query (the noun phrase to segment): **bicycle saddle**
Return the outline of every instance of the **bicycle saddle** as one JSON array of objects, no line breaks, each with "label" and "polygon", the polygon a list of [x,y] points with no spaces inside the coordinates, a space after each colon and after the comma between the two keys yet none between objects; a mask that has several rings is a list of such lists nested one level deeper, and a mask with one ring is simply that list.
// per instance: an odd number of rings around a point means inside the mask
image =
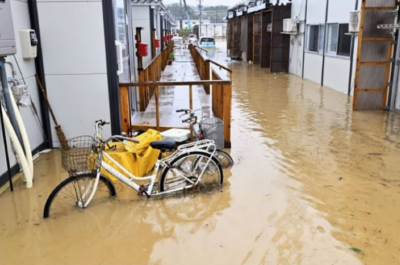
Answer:
[{"label": "bicycle saddle", "polygon": [[155,149],[164,151],[166,150],[170,150],[175,149],[176,144],[174,140],[170,139],[165,139],[167,140],[155,141],[150,143],[150,146]]}]

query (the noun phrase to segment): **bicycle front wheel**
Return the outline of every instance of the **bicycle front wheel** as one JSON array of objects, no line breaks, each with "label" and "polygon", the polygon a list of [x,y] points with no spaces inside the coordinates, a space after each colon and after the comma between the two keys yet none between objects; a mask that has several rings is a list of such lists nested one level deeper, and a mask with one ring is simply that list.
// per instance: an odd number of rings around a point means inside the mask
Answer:
[{"label": "bicycle front wheel", "polygon": [[218,189],[222,186],[223,180],[223,173],[221,165],[217,158],[208,153],[202,152],[193,152],[189,153],[185,153],[177,157],[171,162],[169,167],[165,168],[160,179],[160,192],[171,191],[177,191],[191,188],[197,186],[204,190],[209,190]]},{"label": "bicycle front wheel", "polygon": [[[83,209],[86,202],[91,194],[95,184],[96,176],[92,174],[83,174],[85,175],[71,176],[69,177],[59,184],[52,192],[47,199],[44,209],[43,217],[47,219],[50,215],[54,217],[63,215],[75,209]],[[108,179],[101,175],[100,177],[96,192],[91,202],[92,203],[97,203],[116,195],[115,189],[112,183]]]},{"label": "bicycle front wheel", "polygon": [[234,162],[231,156],[226,152],[220,149],[217,149],[215,153],[215,155],[221,164],[222,168],[227,169],[233,166],[234,164]]}]

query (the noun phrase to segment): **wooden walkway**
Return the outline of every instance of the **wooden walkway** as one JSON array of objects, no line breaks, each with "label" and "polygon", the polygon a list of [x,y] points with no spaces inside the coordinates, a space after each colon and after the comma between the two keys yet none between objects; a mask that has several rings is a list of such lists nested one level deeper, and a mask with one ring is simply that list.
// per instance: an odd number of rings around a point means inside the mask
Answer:
[{"label": "wooden walkway", "polygon": [[[178,117],[182,114],[175,113],[177,109],[189,108],[189,85],[187,89],[180,87],[167,87],[159,87],[159,106],[161,127],[185,127],[182,123],[182,118]],[[162,74],[160,82],[171,81],[196,81],[201,79],[188,49],[175,48],[175,60],[172,65],[168,65]],[[156,125],[156,117],[155,96],[153,95],[145,111],[134,113],[132,117],[132,124],[147,125]],[[202,108],[204,115],[209,116],[210,114],[210,96],[205,93],[203,86],[193,86],[193,109],[197,110]]]}]

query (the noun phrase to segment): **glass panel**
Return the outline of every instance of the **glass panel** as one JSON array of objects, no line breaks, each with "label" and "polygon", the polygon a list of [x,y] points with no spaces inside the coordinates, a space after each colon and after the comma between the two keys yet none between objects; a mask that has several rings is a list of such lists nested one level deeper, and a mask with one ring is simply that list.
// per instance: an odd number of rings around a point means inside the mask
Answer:
[{"label": "glass panel", "polygon": [[347,24],[341,24],[339,27],[339,36],[338,51],[338,55],[345,56],[350,56],[351,48],[351,36],[345,34],[348,33],[348,29],[349,25]]},{"label": "glass panel", "polygon": [[325,29],[325,25],[321,25],[319,26],[319,30],[318,47],[318,52],[321,54],[323,54],[324,48]]},{"label": "glass panel", "polygon": [[328,25],[328,32],[327,49],[327,53],[335,54],[337,53],[338,41],[339,36],[338,38],[339,25],[337,24],[332,24]]},{"label": "glass panel", "polygon": [[308,48],[309,51],[318,52],[318,48],[319,30],[319,26],[317,25],[310,25],[309,28]]},{"label": "glass panel", "polygon": [[[123,44],[121,45],[123,60],[123,74],[119,75],[120,82],[130,82],[130,75],[131,77],[130,70],[129,58],[128,39],[127,26],[126,15],[125,4],[124,0],[114,0],[114,8],[115,28],[116,40]],[[117,58],[119,57],[117,49]]]}]

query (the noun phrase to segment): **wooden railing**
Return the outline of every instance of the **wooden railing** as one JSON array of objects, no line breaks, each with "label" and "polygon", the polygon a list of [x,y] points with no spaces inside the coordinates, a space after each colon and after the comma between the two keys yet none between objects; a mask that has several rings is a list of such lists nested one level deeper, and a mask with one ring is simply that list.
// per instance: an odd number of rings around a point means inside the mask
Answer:
[{"label": "wooden railing", "polygon": [[[167,64],[169,56],[173,51],[174,45],[172,41],[159,55],[157,55],[145,69],[139,69],[139,82],[155,82],[160,80],[162,72],[165,68]],[[140,105],[139,107],[140,111],[145,111],[150,101],[150,100],[154,93],[154,88],[145,86],[139,88],[139,99]]]},{"label": "wooden railing", "polygon": [[[199,75],[202,80],[211,80],[211,76],[210,67],[213,64],[219,67],[220,70],[224,70],[228,72],[229,74],[229,78],[233,77],[232,76],[232,70],[214,61],[206,56],[208,52],[208,51],[200,47],[192,45],[189,45],[189,49],[192,56],[194,62],[198,71]],[[210,93],[210,89],[209,85],[204,87],[206,93],[208,94]],[[206,55],[203,55],[201,51],[205,51]]]},{"label": "wooden railing", "polygon": [[[120,84],[120,108],[122,120],[122,130],[128,134],[133,130],[140,130],[155,129],[159,131],[164,131],[175,127],[162,126],[160,121],[159,96],[159,90],[165,87],[175,87],[178,89],[189,89],[188,97],[189,108],[193,109],[193,86],[203,86],[209,95],[211,91],[210,88],[212,85],[211,102],[213,114],[224,122],[224,140],[226,149],[231,147],[231,112],[232,90],[232,84],[231,79],[232,71],[224,66],[217,63],[202,55],[199,48],[191,45],[189,48],[202,80],[198,81],[168,82],[157,82],[161,76],[161,69],[165,69],[169,54],[173,51],[173,47],[153,60],[151,64],[144,70],[138,83],[126,83]],[[140,111],[145,111],[153,95],[155,99],[156,121],[156,125],[140,124],[131,124],[131,104],[128,91],[130,87],[139,87],[140,100],[141,104]],[[143,106],[141,102],[146,102]]]},{"label": "wooden railing", "polygon": [[121,106],[122,126],[122,130],[129,134],[133,130],[140,130],[155,129],[159,131],[164,131],[173,128],[178,128],[176,127],[171,127],[161,126],[159,104],[159,90],[164,88],[173,86],[179,89],[189,89],[189,96],[188,101],[190,109],[193,109],[193,86],[213,86],[213,97],[215,96],[212,101],[212,109],[217,111],[215,116],[223,120],[224,124],[224,137],[225,147],[229,148],[231,145],[230,133],[231,115],[231,80],[222,78],[216,73],[215,78],[217,80],[201,81],[168,82],[149,82],[127,83],[120,84],[120,90],[124,91],[131,87],[148,87],[154,90],[156,117],[156,125],[138,124],[130,124],[131,114],[130,107],[130,97],[121,97],[120,108]]}]

